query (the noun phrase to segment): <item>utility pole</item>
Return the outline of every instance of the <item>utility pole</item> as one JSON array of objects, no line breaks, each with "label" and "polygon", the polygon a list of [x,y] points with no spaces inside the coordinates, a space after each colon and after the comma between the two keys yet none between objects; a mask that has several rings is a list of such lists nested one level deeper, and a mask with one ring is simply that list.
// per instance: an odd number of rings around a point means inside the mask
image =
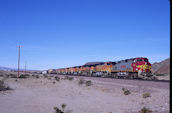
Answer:
[{"label": "utility pole", "polygon": [[21,46],[19,44],[18,49],[18,73],[17,78],[19,78],[20,74],[20,48]]},{"label": "utility pole", "polygon": [[25,75],[26,73],[26,66],[27,62],[25,60]]}]

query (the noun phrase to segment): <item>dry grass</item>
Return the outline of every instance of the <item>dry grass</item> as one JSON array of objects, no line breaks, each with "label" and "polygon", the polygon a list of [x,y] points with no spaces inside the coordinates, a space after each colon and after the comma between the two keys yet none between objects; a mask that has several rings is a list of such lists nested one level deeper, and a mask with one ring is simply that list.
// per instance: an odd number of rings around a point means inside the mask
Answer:
[{"label": "dry grass", "polygon": [[85,82],[86,86],[91,86],[92,84],[91,80],[89,80]]},{"label": "dry grass", "polygon": [[[67,105],[66,104],[63,104],[61,105],[62,110],[59,108],[58,107],[54,107],[55,113],[66,113],[64,112]],[[67,113],[67,112],[66,112]]]},{"label": "dry grass", "polygon": [[4,91],[12,89],[11,88],[5,84],[3,80],[0,80],[0,91]]},{"label": "dry grass", "polygon": [[43,74],[44,78],[47,78],[48,76],[49,75]]},{"label": "dry grass", "polygon": [[17,78],[17,76],[18,75],[14,74],[10,73],[12,74],[7,74],[7,77],[13,78]]},{"label": "dry grass", "polygon": [[85,82],[85,80],[84,79],[80,79],[78,83],[80,85],[84,84]]},{"label": "dry grass", "polygon": [[143,107],[140,112],[141,113],[151,113],[153,111],[148,108],[144,107]]},{"label": "dry grass", "polygon": [[151,94],[149,93],[145,93],[141,96],[144,98],[152,97],[151,96]]},{"label": "dry grass", "polygon": [[57,76],[56,76],[53,78],[57,81],[60,81],[60,78]]},{"label": "dry grass", "polygon": [[124,95],[128,95],[131,94],[130,90],[126,90],[125,88],[122,88]]},{"label": "dry grass", "polygon": [[74,77],[65,76],[64,79],[64,80],[68,80],[72,81],[74,78]]},{"label": "dry grass", "polygon": [[19,78],[24,79],[29,78],[30,75],[28,74],[21,74],[19,77]]}]

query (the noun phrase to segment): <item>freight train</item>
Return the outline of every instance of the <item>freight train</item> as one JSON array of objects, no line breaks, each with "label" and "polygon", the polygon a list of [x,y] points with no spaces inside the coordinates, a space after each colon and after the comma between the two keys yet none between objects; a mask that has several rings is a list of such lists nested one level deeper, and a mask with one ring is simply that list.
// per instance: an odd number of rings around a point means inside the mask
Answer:
[{"label": "freight train", "polygon": [[135,79],[133,78],[150,79],[155,79],[151,72],[151,65],[147,58],[143,57],[138,57],[136,58],[132,58],[119,61],[115,62],[99,62],[87,64],[80,66],[71,67],[67,68],[54,69],[48,70],[48,73],[51,74],[70,75],[73,75],[88,76],[104,77],[121,78],[128,78]]}]

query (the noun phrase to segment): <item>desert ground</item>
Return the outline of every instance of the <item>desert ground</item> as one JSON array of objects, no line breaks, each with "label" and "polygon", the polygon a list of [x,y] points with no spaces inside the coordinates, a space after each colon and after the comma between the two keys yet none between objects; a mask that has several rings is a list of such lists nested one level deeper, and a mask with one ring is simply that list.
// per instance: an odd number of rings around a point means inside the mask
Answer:
[{"label": "desert ground", "polygon": [[[55,113],[54,107],[58,107],[60,110],[62,104],[66,104],[66,108],[64,109],[64,113],[141,113],[141,109],[144,107],[151,110],[154,113],[169,113],[169,82],[157,82],[149,81],[129,80],[113,79],[107,78],[89,77],[76,77],[72,80],[66,79],[62,75],[58,75],[61,79],[58,81],[54,79],[54,75],[46,77],[42,76],[37,77],[33,76],[23,79],[19,79],[7,77],[0,77],[0,80],[4,80],[5,84],[9,85],[11,90],[4,91],[0,91],[0,113]],[[85,83],[79,84],[81,78],[85,80],[83,81],[91,80],[91,85],[87,86]],[[151,94],[147,98],[143,98],[144,93]],[[124,91],[128,90],[131,93],[125,96]]]}]

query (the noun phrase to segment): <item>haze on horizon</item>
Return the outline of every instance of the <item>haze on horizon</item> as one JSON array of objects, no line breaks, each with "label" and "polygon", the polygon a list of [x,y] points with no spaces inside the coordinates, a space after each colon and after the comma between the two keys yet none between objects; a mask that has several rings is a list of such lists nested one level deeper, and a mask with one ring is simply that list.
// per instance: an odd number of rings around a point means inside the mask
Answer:
[{"label": "haze on horizon", "polygon": [[82,65],[87,62],[96,61],[116,61],[128,58],[141,57],[147,57],[151,63],[158,62],[170,57],[170,5],[169,0],[146,0],[142,1],[134,0],[129,0],[88,0],[87,1],[81,0],[16,0],[1,0],[0,3],[0,52],[1,50],[0,59],[0,66],[15,68],[17,68],[18,49],[17,46],[22,44],[21,53],[21,69],[27,60],[27,69],[42,69],[58,68]]}]

